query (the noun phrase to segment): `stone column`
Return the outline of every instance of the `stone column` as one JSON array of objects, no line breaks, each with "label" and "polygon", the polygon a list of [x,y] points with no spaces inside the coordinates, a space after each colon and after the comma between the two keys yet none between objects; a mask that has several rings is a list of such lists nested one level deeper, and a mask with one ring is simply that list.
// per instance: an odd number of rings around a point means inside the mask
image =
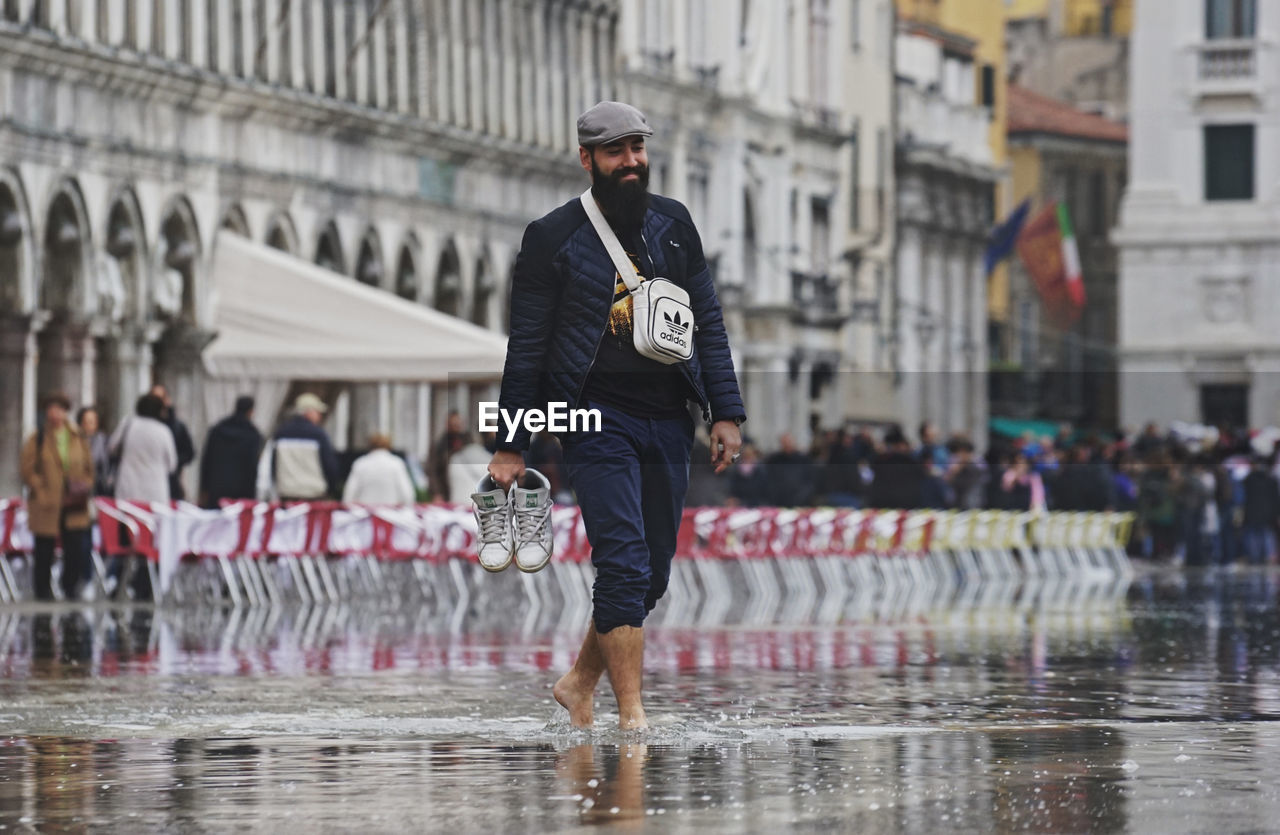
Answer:
[{"label": "stone column", "polygon": [[388,34],[387,30],[389,13],[384,10],[378,18],[370,23],[371,29],[366,45],[372,50],[373,70],[372,101],[377,108],[385,110],[388,106],[391,81],[388,68]]},{"label": "stone column", "polygon": [[781,433],[790,429],[789,407],[794,389],[790,383],[788,358],[780,354],[777,346],[771,346],[769,351],[772,356],[768,356],[762,364],[766,370],[762,375],[767,381],[764,385],[767,395],[766,420],[763,426],[764,433],[759,442],[764,450],[772,450],[777,448],[777,442]]},{"label": "stone column", "polygon": [[258,42],[256,28],[255,10],[256,0],[249,0],[241,5],[241,65],[239,69],[242,77],[249,79],[256,78],[256,58]]},{"label": "stone column", "polygon": [[517,139],[520,134],[520,76],[521,70],[517,48],[519,20],[514,11],[511,0],[504,0],[501,21],[501,47],[500,54],[502,82],[502,134],[505,139]]},{"label": "stone column", "polygon": [[433,75],[434,45],[430,38],[430,24],[433,19],[429,2],[414,0],[414,18],[416,25],[409,35],[416,57],[413,68],[414,112],[423,119],[431,118],[434,79]]},{"label": "stone column", "polygon": [[383,422],[381,390],[381,383],[358,383],[351,386],[351,404],[349,449],[366,450],[369,436],[373,433],[384,430]]},{"label": "stone column", "polygon": [[482,30],[481,42],[484,46],[482,53],[484,62],[484,108],[486,131],[494,137],[503,135],[502,92],[502,75],[500,45],[500,37],[501,27],[506,23],[500,17],[497,0],[485,0],[480,15]]},{"label": "stone column", "polygon": [[[581,72],[583,39],[582,34],[582,11],[570,3],[565,9],[565,63],[568,82],[568,95],[566,106],[572,124],[577,115],[585,109],[583,102]],[[576,136],[572,134],[568,137],[572,147],[576,147]]]},{"label": "stone column", "polygon": [[37,339],[38,362],[37,369],[37,397],[46,392],[55,391],[65,392],[75,408],[93,401],[96,393],[95,380],[96,344],[86,325],[77,323],[51,325],[41,332]]},{"label": "stone column", "polygon": [[[209,423],[204,410],[202,361],[201,356],[204,349],[215,337],[215,333],[187,325],[179,325],[169,330],[155,346],[157,359],[156,380],[163,383],[169,392],[177,415],[188,426],[198,457]],[[195,499],[198,483],[199,457],[183,471],[182,482],[188,498]]]},{"label": "stone column", "polygon": [[153,52],[153,27],[152,4],[147,2],[135,4],[135,20],[134,45],[139,52]]},{"label": "stone column", "polygon": [[467,75],[466,57],[469,51],[464,22],[463,0],[447,0],[448,10],[448,24],[447,37],[452,47],[448,69],[449,77],[452,81],[450,95],[451,102],[450,119],[453,125],[460,127],[469,127],[469,121]]},{"label": "stone column", "polygon": [[180,56],[182,36],[181,27],[183,22],[181,16],[177,0],[164,0],[162,27],[160,31],[161,46],[165,57],[171,60],[175,60]]},{"label": "stone column", "polygon": [[394,69],[396,110],[403,113],[413,112],[410,89],[411,41],[408,26],[408,9],[404,0],[398,0],[393,9],[393,29],[396,58],[396,65]]},{"label": "stone column", "polygon": [[688,0],[672,0],[667,9],[669,16],[664,22],[670,46],[674,51],[674,61],[672,69],[676,78],[685,81],[691,77],[690,62],[691,51],[690,44],[690,18]]},{"label": "stone column", "polygon": [[227,75],[234,75],[236,71],[234,64],[234,42],[237,36],[234,30],[231,3],[226,0],[221,0],[214,5],[217,13],[216,20],[216,31],[217,53],[215,57],[215,67],[218,72]]},{"label": "stone column", "polygon": [[348,35],[347,30],[347,8],[344,4],[333,6],[331,10],[333,16],[334,48],[332,59],[334,63],[332,70],[335,80],[335,98],[344,99],[348,97],[347,66]]},{"label": "stone column", "polygon": [[551,86],[550,107],[549,112],[551,121],[549,137],[553,149],[567,151],[572,147],[576,148],[576,140],[571,147],[568,132],[568,127],[576,117],[576,113],[570,117],[565,92],[565,84],[568,73],[568,40],[566,15],[563,8],[553,7],[551,15],[551,27],[548,33],[549,71]]},{"label": "stone column", "polygon": [[787,428],[793,435],[799,448],[803,450],[808,448],[812,438],[809,429],[809,417],[812,406],[810,395],[813,366],[813,361],[809,356],[801,357],[798,376],[790,386],[790,397],[791,411],[787,421]]},{"label": "stone column", "polygon": [[279,83],[281,74],[281,29],[279,25],[279,11],[278,0],[257,0],[263,4],[263,19],[265,30],[260,36],[265,40],[265,48],[266,80],[273,84]]},{"label": "stone column", "polygon": [[426,0],[427,29],[434,34],[428,66],[427,83],[435,88],[430,105],[430,117],[441,123],[449,123],[451,119],[449,102],[451,89],[449,63],[450,41],[446,28],[448,0]]},{"label": "stone column", "polygon": [[370,7],[364,2],[359,2],[354,6],[355,16],[348,34],[350,43],[349,53],[352,69],[352,83],[351,100],[361,104],[372,104],[372,99],[369,89],[369,53],[371,46],[369,24]]},{"label": "stone column", "polygon": [[69,26],[67,0],[46,0],[48,6],[49,24],[51,29],[59,35],[63,35],[67,34]]},{"label": "stone column", "polygon": [[207,67],[210,63],[210,57],[208,52],[209,22],[208,0],[188,0],[188,8],[190,16],[186,23],[189,34],[190,49],[188,59],[192,65],[202,68]]},{"label": "stone column", "polygon": [[310,22],[311,58],[310,79],[309,90],[322,95],[326,93],[326,82],[328,67],[328,59],[326,53],[327,46],[325,33],[327,8],[326,0],[311,0]]},{"label": "stone column", "polygon": [[306,76],[305,57],[307,42],[307,34],[304,27],[304,5],[302,0],[292,0],[288,12],[289,16],[288,27],[290,48],[289,57],[289,85],[296,89],[306,89]]},{"label": "stone column", "polygon": [[512,140],[527,140],[530,131],[529,124],[530,97],[529,60],[525,46],[529,40],[529,30],[525,25],[524,11],[525,7],[524,0],[511,0],[512,13],[505,18],[503,26],[506,31],[506,55],[503,60],[506,65],[507,109],[507,139]]},{"label": "stone column", "polygon": [[80,12],[80,29],[77,35],[87,42],[92,43],[98,42],[98,0],[78,0]]},{"label": "stone column", "polygon": [[551,111],[550,54],[547,29],[541,3],[533,3],[531,7],[534,64],[532,73],[534,94],[533,98],[535,122],[534,144],[544,147],[550,147],[553,143],[550,127],[552,116]]},{"label": "stone column", "polygon": [[101,364],[105,372],[99,381],[100,395],[105,395],[104,403],[115,408],[109,414],[102,414],[103,420],[110,419],[117,422],[132,412],[137,398],[148,389],[152,381],[153,354],[151,344],[155,340],[139,329],[133,329],[107,342],[104,347],[105,355]]},{"label": "stone column", "polygon": [[7,316],[0,320],[0,390],[6,393],[0,399],[0,492],[0,496],[13,497],[21,494],[21,482],[19,473],[21,445],[29,431],[27,416],[27,398],[21,395],[29,388],[30,360],[34,352],[30,317]]},{"label": "stone column", "polygon": [[466,56],[468,87],[471,92],[469,99],[470,110],[469,123],[472,129],[478,132],[484,132],[488,129],[486,125],[486,96],[487,82],[484,65],[486,51],[484,32],[483,4],[473,1],[466,4],[465,32],[466,42]]}]

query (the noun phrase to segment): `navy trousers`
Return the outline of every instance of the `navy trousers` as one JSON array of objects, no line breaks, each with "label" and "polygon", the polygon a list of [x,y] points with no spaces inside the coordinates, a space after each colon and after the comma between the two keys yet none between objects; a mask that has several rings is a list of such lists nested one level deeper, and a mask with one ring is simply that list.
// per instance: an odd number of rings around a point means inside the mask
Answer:
[{"label": "navy trousers", "polygon": [[577,432],[562,437],[568,476],[580,507],[596,573],[593,594],[593,618],[597,632],[603,634],[620,625],[640,627],[667,589],[687,487],[694,426],[691,416],[664,420],[637,418],[612,408],[588,403],[602,412],[601,432]]}]

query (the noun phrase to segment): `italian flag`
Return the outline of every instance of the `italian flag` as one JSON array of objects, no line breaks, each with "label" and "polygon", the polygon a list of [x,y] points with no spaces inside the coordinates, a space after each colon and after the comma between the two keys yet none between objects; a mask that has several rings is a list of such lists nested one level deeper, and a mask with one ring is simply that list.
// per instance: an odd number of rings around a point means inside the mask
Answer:
[{"label": "italian flag", "polygon": [[1067,293],[1070,300],[1077,309],[1083,308],[1085,301],[1085,293],[1080,258],[1076,238],[1067,207],[1065,203],[1057,203],[1056,212],[1060,235]]},{"label": "italian flag", "polygon": [[1049,318],[1060,328],[1069,328],[1078,320],[1085,304],[1085,291],[1077,242],[1066,205],[1056,202],[1047,206],[1025,225],[1017,240],[1017,249],[1024,265],[1039,293]]}]

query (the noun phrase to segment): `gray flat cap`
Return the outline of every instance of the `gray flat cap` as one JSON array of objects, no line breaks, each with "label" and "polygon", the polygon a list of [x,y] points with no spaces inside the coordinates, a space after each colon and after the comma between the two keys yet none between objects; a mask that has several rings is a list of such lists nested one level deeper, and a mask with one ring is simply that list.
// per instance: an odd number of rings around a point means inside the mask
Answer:
[{"label": "gray flat cap", "polygon": [[653,131],[643,113],[629,104],[613,101],[601,101],[581,114],[577,121],[578,140],[580,145],[589,147],[608,143],[624,137],[636,135],[653,136]]}]

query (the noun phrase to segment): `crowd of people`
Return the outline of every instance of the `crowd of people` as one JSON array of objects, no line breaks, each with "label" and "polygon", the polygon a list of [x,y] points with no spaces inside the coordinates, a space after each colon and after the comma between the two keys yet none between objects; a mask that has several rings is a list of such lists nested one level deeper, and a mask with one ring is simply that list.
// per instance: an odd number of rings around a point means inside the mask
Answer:
[{"label": "crowd of people", "polygon": [[1274,439],[1254,433],[1162,431],[1152,423],[1136,434],[1104,440],[1094,436],[1079,437],[1066,426],[1055,437],[996,438],[982,456],[968,437],[959,434],[943,441],[931,424],[923,424],[912,442],[898,425],[885,428],[878,435],[867,428],[818,432],[810,450],[800,450],[791,435],[782,435],[775,451],[765,454],[748,442],[736,470],[717,478],[705,464],[709,452],[695,452],[688,504],[697,505],[868,507],[886,509],[997,509],[1027,511],[1134,511],[1136,522],[1131,548],[1136,555],[1197,565],[1224,564],[1243,559],[1256,564],[1275,560],[1280,495]]},{"label": "crowd of people", "polygon": [[[687,506],[824,506],[890,509],[1133,511],[1137,521],[1131,549],[1137,555],[1198,565],[1275,561],[1280,499],[1275,438],[1218,431],[1190,435],[1149,425],[1135,435],[1115,438],[1077,437],[1065,426],[1057,436],[996,440],[983,455],[964,434],[941,439],[933,425],[923,424],[912,439],[898,426],[820,431],[807,451],[786,433],[767,454],[749,440],[736,467],[717,476],[705,439],[694,444]],[[38,599],[52,599],[51,568],[58,543],[63,552],[62,594],[79,595],[90,577],[90,533],[93,495],[148,502],[186,499],[182,473],[196,458],[196,446],[164,385],[157,385],[137,400],[134,411],[107,434],[93,405],[74,412],[67,396],[55,392],[41,399],[41,427],[25,440],[20,463],[35,542],[35,593]],[[327,408],[319,396],[303,393],[273,435],[266,439],[254,424],[254,399],[238,397],[233,413],[210,428],[199,458],[197,503],[208,508],[239,499],[319,500],[329,498],[368,504],[407,504],[424,498],[463,502],[485,473],[493,442],[467,433],[460,415],[452,412],[426,463],[427,478],[410,478],[415,468],[392,450],[392,439],[381,433],[368,439],[368,452],[345,467],[323,425]],[[573,503],[559,445],[552,436],[535,436],[527,462],[547,476],[556,502]],[[150,595],[148,575],[117,560],[109,569],[108,589],[130,588],[136,597]]]},{"label": "crowd of people", "polygon": [[[322,424],[327,408],[319,396],[305,392],[294,401],[289,415],[268,440],[253,423],[255,402],[251,396],[238,397],[233,413],[210,428],[199,459],[198,495],[189,498],[184,487],[184,471],[196,458],[196,446],[185,423],[179,419],[166,387],[158,384],[136,401],[133,412],[107,434],[96,406],[80,407],[72,420],[72,402],[58,391],[41,397],[41,427],[24,441],[21,457],[21,476],[27,492],[28,524],[34,537],[34,596],[40,600],[53,599],[52,570],[56,548],[60,545],[63,557],[60,585],[64,598],[75,599],[83,593],[91,577],[90,548],[95,496],[139,502],[193,501],[206,508],[216,508],[228,501],[265,498],[293,501],[335,499],[364,504],[410,504],[420,496],[404,461],[392,453],[388,436],[376,433],[368,441],[369,450],[343,473],[338,454]],[[128,588],[136,599],[151,596],[149,573],[130,560],[115,559],[111,563],[105,583],[109,593],[118,594]]]}]

